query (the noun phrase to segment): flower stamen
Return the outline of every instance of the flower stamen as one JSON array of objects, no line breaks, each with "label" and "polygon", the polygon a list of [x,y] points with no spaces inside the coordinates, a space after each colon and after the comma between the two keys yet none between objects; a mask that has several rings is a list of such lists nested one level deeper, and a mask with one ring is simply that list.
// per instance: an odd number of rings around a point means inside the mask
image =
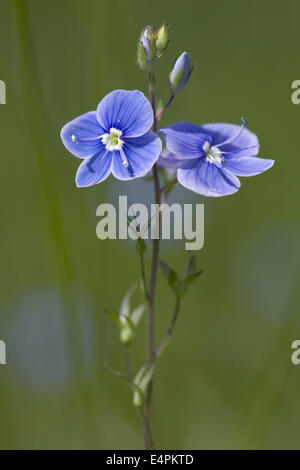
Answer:
[{"label": "flower stamen", "polygon": [[72,134],[71,138],[74,143],[77,142],[91,142],[96,141],[101,139],[101,136],[99,136],[88,138],[80,138],[78,137],[74,134]]},{"label": "flower stamen", "polygon": [[216,147],[220,147],[227,144],[231,143],[240,137],[245,128],[248,124],[248,123],[245,118],[241,118],[242,124],[240,128],[233,136],[221,143],[215,146]]},{"label": "flower stamen", "polygon": [[121,139],[122,131],[119,130],[114,128],[111,128],[109,133],[105,133],[105,134],[101,136],[102,142],[105,146],[108,151],[121,150],[122,147],[124,142]]},{"label": "flower stamen", "polygon": [[220,164],[224,163],[225,160],[223,156],[222,157],[222,152],[216,147],[218,146],[210,146],[210,144],[208,141],[204,143],[203,148],[204,151],[206,155],[206,159],[209,163]]}]

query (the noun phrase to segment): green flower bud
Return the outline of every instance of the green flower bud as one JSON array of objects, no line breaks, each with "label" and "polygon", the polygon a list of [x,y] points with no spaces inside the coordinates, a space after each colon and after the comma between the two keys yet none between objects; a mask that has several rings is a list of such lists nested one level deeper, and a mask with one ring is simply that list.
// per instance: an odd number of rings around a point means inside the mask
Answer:
[{"label": "green flower bud", "polygon": [[164,52],[168,45],[169,41],[169,28],[167,24],[168,23],[163,23],[161,27],[159,28],[157,32],[156,45],[157,52],[160,56]]},{"label": "green flower bud", "polygon": [[140,40],[138,44],[137,61],[138,65],[142,71],[148,72],[153,70],[154,65],[156,60],[156,41],[157,33],[155,27],[150,26],[146,26],[143,31]]},{"label": "green flower bud", "polygon": [[141,391],[137,389],[135,389],[133,393],[133,402],[134,406],[139,407],[139,408],[143,406],[144,400],[144,393]]},{"label": "green flower bud", "polygon": [[124,325],[120,330],[120,340],[123,344],[128,345],[131,343],[134,336],[134,332],[130,325]]}]

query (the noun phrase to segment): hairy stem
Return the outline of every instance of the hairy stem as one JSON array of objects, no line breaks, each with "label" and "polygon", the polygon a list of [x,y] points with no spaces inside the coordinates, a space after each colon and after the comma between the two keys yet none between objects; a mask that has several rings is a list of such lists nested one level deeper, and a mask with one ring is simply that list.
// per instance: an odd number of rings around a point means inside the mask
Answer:
[{"label": "hairy stem", "polygon": [[175,97],[175,95],[171,95],[170,99],[168,101],[163,107],[160,112],[156,115],[156,121],[158,122],[159,120],[167,109],[171,104],[173,101]]},{"label": "hairy stem", "polygon": [[143,285],[144,295],[146,300],[148,300],[148,289],[146,276],[145,269],[144,255],[142,254],[140,254],[140,265],[142,281]]},{"label": "hairy stem", "polygon": [[129,350],[128,346],[124,345],[124,365],[125,369],[126,377],[131,381],[133,377],[131,364]]},{"label": "hairy stem", "polygon": [[156,358],[159,357],[168,343],[173,333],[174,328],[177,320],[180,309],[180,300],[178,297],[176,300],[174,312],[169,326],[166,332],[158,346],[156,350]]},{"label": "hairy stem", "polygon": [[[148,314],[147,339],[148,367],[152,367],[154,365],[156,356],[155,349],[154,324],[154,308],[156,285],[157,272],[159,259],[159,248],[160,244],[159,235],[158,238],[153,240],[153,245],[151,271],[148,295]],[[143,411],[144,423],[144,435],[145,449],[148,450],[153,447],[150,424],[150,417],[153,387],[153,380],[152,378],[147,389],[146,398]],[[156,106],[155,97],[155,77],[153,71],[148,75],[149,95],[154,115],[153,132],[157,132]],[[161,199],[161,193],[158,169],[155,163],[153,167],[154,190],[155,196],[155,202],[159,207]]]}]

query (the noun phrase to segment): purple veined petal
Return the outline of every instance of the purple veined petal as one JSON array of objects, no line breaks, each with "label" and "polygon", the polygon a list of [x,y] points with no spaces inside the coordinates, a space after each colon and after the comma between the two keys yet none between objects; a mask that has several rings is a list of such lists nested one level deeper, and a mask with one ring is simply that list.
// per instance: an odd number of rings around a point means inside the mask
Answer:
[{"label": "purple veined petal", "polygon": [[[212,146],[219,146],[220,150],[227,154],[226,157],[231,159],[231,154],[234,154],[234,157],[251,156],[257,155],[259,151],[259,144],[258,137],[252,132],[246,128],[238,136],[241,125],[222,123],[211,123],[200,126],[200,132],[207,133],[211,138]],[[238,135],[236,139],[230,143],[223,146],[219,145],[235,135]]]},{"label": "purple veined petal", "polygon": [[98,137],[104,134],[105,130],[100,125],[97,119],[96,111],[92,111],[76,118],[64,126],[61,131],[61,138],[66,148],[74,155],[80,158],[85,158],[94,155],[101,148],[102,144],[101,140]]},{"label": "purple veined petal", "polygon": [[79,167],[76,176],[76,183],[77,187],[85,187],[92,186],[101,182],[105,180],[109,175],[111,171],[112,159],[112,152],[108,152],[102,144],[100,152],[84,160]]},{"label": "purple veined petal", "polygon": [[130,91],[126,90],[115,90],[104,97],[98,106],[97,113],[97,118],[101,125],[108,133],[111,128],[115,128],[122,131],[124,137],[132,138],[140,136],[146,133],[151,128],[154,119],[152,107],[150,103],[143,93],[137,90]]},{"label": "purple veined petal", "polygon": [[232,194],[238,191],[240,187],[240,182],[238,178],[224,168],[220,169],[215,165],[208,162],[204,159],[202,159],[197,167],[190,169],[179,169],[177,172],[177,178],[180,184],[189,189],[201,195],[209,197],[220,197]]},{"label": "purple veined petal", "polygon": [[199,158],[193,159],[183,159],[177,156],[171,152],[167,149],[164,149],[160,155],[157,164],[163,168],[168,169],[173,169],[175,170],[181,168],[189,168],[193,167],[199,163]]},{"label": "purple veined petal", "polygon": [[167,149],[175,155],[186,159],[193,158],[199,158],[205,156],[205,153],[202,146],[207,142],[211,143],[211,138],[209,135],[203,134],[200,127],[188,122],[180,122],[161,129],[158,131],[164,136]]},{"label": "purple veined petal", "polygon": [[[139,177],[145,176],[152,168],[154,164],[158,159],[162,146],[162,141],[151,131],[140,137],[131,139],[127,139],[121,151],[114,151],[112,169],[113,175],[120,180],[128,180]],[[128,161],[128,167],[124,166],[123,161]]]},{"label": "purple veined petal", "polygon": [[253,176],[261,173],[267,170],[273,166],[275,160],[252,157],[245,157],[233,158],[226,160],[226,169],[234,174],[238,176]]}]

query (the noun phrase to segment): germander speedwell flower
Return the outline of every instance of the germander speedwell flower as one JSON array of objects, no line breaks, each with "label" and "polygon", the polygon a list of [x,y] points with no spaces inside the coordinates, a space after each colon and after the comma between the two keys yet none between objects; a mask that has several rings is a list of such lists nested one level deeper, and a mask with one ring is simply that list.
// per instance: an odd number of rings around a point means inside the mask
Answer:
[{"label": "germander speedwell flower", "polygon": [[166,127],[160,130],[165,139],[166,148],[162,153],[159,163],[162,167],[177,169],[177,179],[183,186],[204,196],[217,197],[233,194],[239,190],[241,184],[237,176],[253,176],[265,171],[273,166],[274,161],[255,157],[259,150],[259,141],[255,134],[246,129],[247,122],[242,118],[242,127],[234,124],[219,123],[207,124],[200,126],[186,122],[180,122]]},{"label": "germander speedwell flower", "polygon": [[154,119],[152,106],[141,91],[116,90],[108,94],[99,104],[97,110],[89,112],[75,119],[64,126],[61,132],[62,141],[68,150],[74,155],[84,160],[79,167],[76,176],[76,183],[78,187],[92,186],[106,179],[111,172],[117,178],[121,180],[127,180],[143,176],[151,170],[161,151],[161,142],[157,135],[150,131]]}]

